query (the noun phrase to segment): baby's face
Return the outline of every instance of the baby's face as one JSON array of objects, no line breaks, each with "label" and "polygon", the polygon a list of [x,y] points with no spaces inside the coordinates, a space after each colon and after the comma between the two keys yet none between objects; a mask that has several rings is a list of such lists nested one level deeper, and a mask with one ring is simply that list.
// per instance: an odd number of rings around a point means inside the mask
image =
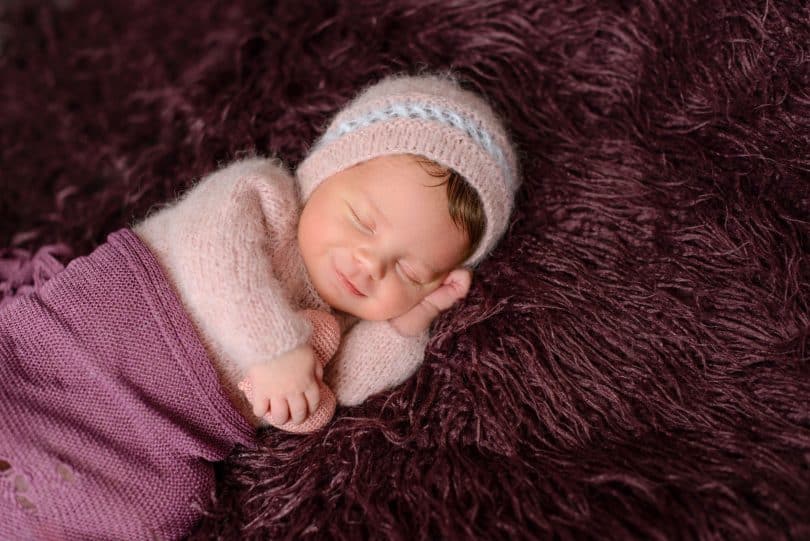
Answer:
[{"label": "baby's face", "polygon": [[467,247],[467,235],[453,223],[449,213],[445,185],[430,187],[443,181],[427,174],[411,155],[390,155],[376,158],[352,167],[325,179],[311,195],[302,212],[298,226],[299,248],[312,283],[320,295],[332,308],[366,320],[385,320],[404,314],[439,286],[448,273],[459,265]]}]

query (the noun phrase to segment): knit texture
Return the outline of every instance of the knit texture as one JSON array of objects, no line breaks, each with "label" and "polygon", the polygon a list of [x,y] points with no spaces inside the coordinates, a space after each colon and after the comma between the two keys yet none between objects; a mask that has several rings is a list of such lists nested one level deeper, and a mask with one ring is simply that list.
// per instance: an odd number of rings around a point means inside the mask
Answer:
[{"label": "knit texture", "polygon": [[76,259],[37,291],[17,298],[0,311],[0,520],[0,539],[174,539],[185,535],[201,515],[200,504],[215,485],[212,462],[224,459],[237,444],[253,445],[253,429],[231,405],[183,307],[149,250],[129,230],[121,230],[88,256]]},{"label": "knit texture", "polygon": [[407,153],[421,155],[458,172],[477,191],[484,208],[486,223],[484,234],[476,250],[463,264],[474,268],[491,252],[506,229],[514,204],[514,195],[520,184],[516,155],[503,123],[482,97],[464,89],[449,75],[391,76],[367,88],[336,114],[325,132],[316,143],[296,171],[301,187],[302,197],[306,200],[322,181],[334,174],[363,161],[382,155]]},{"label": "knit texture", "polygon": [[[250,365],[271,362],[276,357],[300,346],[310,339],[312,331],[310,320],[299,311],[309,309],[331,312],[312,285],[298,248],[296,236],[298,219],[302,205],[293,179],[278,161],[254,157],[236,161],[206,176],[176,202],[156,212],[133,228],[156,255],[189,311],[233,401],[247,417],[251,417],[250,409],[238,387]],[[357,318],[342,315],[340,326],[348,346],[337,351],[326,378],[340,404],[358,404],[370,395],[398,384],[415,371],[423,359],[428,332],[416,337],[401,337],[386,320],[357,326]],[[316,430],[328,421],[334,409],[327,401],[317,417],[292,431]]]},{"label": "knit texture", "polygon": [[[224,459],[237,443],[251,443],[250,382],[239,381],[252,363],[263,362],[309,341],[322,365],[337,356],[330,374],[336,393],[322,383],[320,407],[299,426],[288,422],[279,429],[299,433],[320,430],[332,419],[338,397],[346,404],[360,403],[368,396],[403,381],[422,361],[425,337],[400,337],[385,320],[357,327],[353,318],[336,319],[308,281],[294,238],[299,206],[292,179],[275,161],[258,158],[238,161],[205,177],[177,202],[152,214],[132,231],[121,229],[89,256],[75,260],[65,269],[48,253],[36,254],[31,265],[13,265],[14,259],[3,262],[7,286],[24,275],[42,276],[20,296],[5,298],[0,323],[0,432],[7,436],[0,445],[0,525],[0,535],[92,539],[160,537],[177,538],[187,534],[199,517],[201,507],[188,503],[205,497],[213,487],[212,462]],[[349,347],[339,351],[342,330],[346,332]]]},{"label": "knit texture", "polygon": [[324,378],[333,388],[341,405],[352,406],[360,404],[368,397],[380,391],[381,382],[385,382],[385,388],[393,388],[409,378],[422,362],[429,338],[428,332],[412,337],[402,336],[395,331],[392,326],[378,322],[362,320],[356,323],[350,332],[344,336],[335,362],[326,365]]}]

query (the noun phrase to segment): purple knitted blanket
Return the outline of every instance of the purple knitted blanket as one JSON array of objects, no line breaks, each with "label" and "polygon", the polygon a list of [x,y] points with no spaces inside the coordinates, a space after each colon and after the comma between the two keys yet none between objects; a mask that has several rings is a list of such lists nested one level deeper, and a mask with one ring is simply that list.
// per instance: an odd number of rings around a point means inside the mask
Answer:
[{"label": "purple knitted blanket", "polygon": [[54,261],[89,253],[107,234],[145,215],[152,206],[173,198],[199,177],[245,152],[275,154],[294,167],[329,119],[359,88],[389,73],[452,68],[472,89],[485,93],[505,118],[521,150],[524,183],[507,237],[477,274],[467,300],[437,320],[424,365],[410,382],[357,408],[339,409],[327,432],[305,437],[266,431],[257,450],[236,452],[217,468],[217,485],[196,539],[640,539],[810,539],[810,117],[810,4],[799,0],[598,0],[387,0],[327,1],[201,0],[188,4],[162,1],[14,0],[0,3],[0,248],[0,295],[25,291],[46,279]]},{"label": "purple knitted blanket", "polygon": [[0,539],[110,540],[115,539],[176,539],[188,534],[201,515],[201,502],[206,501],[214,484],[213,462],[223,460],[237,444],[252,445],[254,432],[220,390],[216,374],[184,310],[148,249],[128,230],[120,230],[89,256],[77,258],[33,294],[21,296],[0,310]]}]

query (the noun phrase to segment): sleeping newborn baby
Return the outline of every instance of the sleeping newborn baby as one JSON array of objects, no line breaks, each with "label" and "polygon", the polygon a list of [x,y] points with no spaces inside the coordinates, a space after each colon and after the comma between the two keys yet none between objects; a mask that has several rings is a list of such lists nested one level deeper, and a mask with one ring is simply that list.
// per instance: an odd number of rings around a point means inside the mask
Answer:
[{"label": "sleeping newborn baby", "polygon": [[292,177],[276,160],[256,158],[237,161],[202,179],[178,201],[160,209],[132,228],[115,232],[89,256],[78,258],[33,294],[14,300],[0,312],[0,538],[96,539],[177,538],[186,535],[200,516],[198,501],[214,488],[213,462],[224,459],[237,444],[253,445],[256,425],[269,424],[293,432],[313,432],[328,423],[337,404],[354,405],[407,379],[421,363],[432,319],[467,294],[473,268],[493,249],[507,226],[518,181],[516,157],[503,126],[487,103],[444,76],[390,77],[366,89],[339,113]]}]

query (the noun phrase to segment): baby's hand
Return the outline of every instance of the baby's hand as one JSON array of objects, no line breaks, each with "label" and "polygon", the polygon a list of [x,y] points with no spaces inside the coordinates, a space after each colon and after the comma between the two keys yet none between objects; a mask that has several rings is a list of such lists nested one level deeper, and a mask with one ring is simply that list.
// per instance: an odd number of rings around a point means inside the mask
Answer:
[{"label": "baby's hand", "polygon": [[472,273],[464,268],[451,271],[438,288],[429,294],[418,304],[404,314],[388,320],[401,336],[417,336],[429,328],[434,318],[441,312],[450,308],[453,304],[467,295],[472,281]]},{"label": "baby's hand", "polygon": [[319,385],[323,377],[323,368],[316,358],[313,348],[308,343],[273,359],[266,363],[254,365],[247,372],[247,380],[252,388],[250,398],[255,416],[261,419],[268,411],[271,423],[278,427],[289,421],[296,425],[301,423],[318,408],[320,397]]}]

